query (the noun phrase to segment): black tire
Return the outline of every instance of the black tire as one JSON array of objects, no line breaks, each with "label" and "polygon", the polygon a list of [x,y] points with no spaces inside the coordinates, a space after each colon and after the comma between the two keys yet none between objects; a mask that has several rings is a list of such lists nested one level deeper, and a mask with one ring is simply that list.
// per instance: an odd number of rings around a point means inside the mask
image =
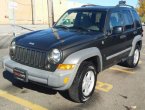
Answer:
[{"label": "black tire", "polygon": [[[138,45],[136,45],[133,55],[130,57],[125,61],[119,64],[120,65],[125,67],[134,68],[137,66],[140,58],[140,48]],[[138,51],[139,53],[137,54],[139,54],[138,58],[136,62],[134,62],[135,58],[134,55],[135,57],[135,51]]]},{"label": "black tire", "polygon": [[[88,62],[83,62],[80,66],[76,76],[72,85],[68,91],[70,98],[74,101],[79,103],[83,103],[87,101],[92,95],[96,86],[97,76],[96,70],[94,65],[92,64],[94,63]],[[83,81],[85,77],[85,75],[90,74],[87,72],[91,72],[89,71],[93,72],[94,78],[93,77],[94,81],[95,82],[91,85],[90,83],[89,88],[90,86],[90,85],[94,88],[90,89],[93,90],[88,94],[90,95],[85,96],[82,90],[82,87]]]}]

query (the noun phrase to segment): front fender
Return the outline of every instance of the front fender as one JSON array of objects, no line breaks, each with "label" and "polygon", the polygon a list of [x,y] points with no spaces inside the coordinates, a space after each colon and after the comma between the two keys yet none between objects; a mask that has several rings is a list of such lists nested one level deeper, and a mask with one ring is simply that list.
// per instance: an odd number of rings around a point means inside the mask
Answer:
[{"label": "front fender", "polygon": [[[70,88],[70,87],[72,84],[79,68],[79,67],[83,61],[87,59],[92,57],[97,56],[99,57],[100,71],[102,71],[102,67],[103,65],[102,60],[102,56],[100,50],[96,47],[90,47],[92,48],[83,49],[73,53],[66,58],[63,63],[64,64],[74,64],[77,66],[72,70],[70,71],[72,71],[70,75],[70,79],[69,83],[64,87],[60,89],[62,90],[66,89]],[[66,73],[68,71],[66,70],[67,71],[62,71],[62,73]],[[60,73],[60,70],[59,71]]]}]

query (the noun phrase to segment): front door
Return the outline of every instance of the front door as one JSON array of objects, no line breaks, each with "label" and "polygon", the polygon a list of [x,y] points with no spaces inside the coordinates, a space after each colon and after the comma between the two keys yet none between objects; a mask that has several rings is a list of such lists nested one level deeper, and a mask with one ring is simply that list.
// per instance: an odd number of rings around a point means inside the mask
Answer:
[{"label": "front door", "polygon": [[109,15],[109,17],[108,22],[109,20],[107,27],[107,33],[105,37],[104,38],[104,44],[105,48],[103,49],[104,63],[104,67],[106,68],[115,64],[118,63],[121,58],[119,57],[121,56],[123,57],[125,52],[129,50],[130,49],[127,49],[125,45],[126,41],[126,34],[125,36],[124,32],[117,34],[113,32],[114,28],[119,27],[123,27],[124,23],[122,15],[120,11],[111,11]]}]

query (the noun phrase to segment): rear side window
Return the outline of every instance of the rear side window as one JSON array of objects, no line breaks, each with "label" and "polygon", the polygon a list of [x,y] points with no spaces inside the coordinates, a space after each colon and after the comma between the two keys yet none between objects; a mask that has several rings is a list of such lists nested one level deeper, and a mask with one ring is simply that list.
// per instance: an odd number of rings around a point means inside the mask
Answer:
[{"label": "rear side window", "polygon": [[132,13],[133,14],[136,26],[137,27],[141,27],[141,23],[140,18],[137,13],[137,12],[133,10]]},{"label": "rear side window", "polygon": [[134,25],[133,23],[133,19],[131,14],[130,11],[126,10],[123,10],[122,12],[124,20],[125,29],[128,30],[128,29],[132,29]]},{"label": "rear side window", "polygon": [[110,29],[114,29],[112,28],[119,26],[123,26],[123,22],[121,13],[119,12],[112,12],[110,16],[110,20],[109,25],[110,25]]}]

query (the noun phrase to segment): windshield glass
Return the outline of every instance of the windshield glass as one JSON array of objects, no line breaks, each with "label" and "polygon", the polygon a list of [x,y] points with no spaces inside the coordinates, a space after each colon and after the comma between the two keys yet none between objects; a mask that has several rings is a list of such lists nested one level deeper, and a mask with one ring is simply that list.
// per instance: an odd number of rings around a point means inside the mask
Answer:
[{"label": "windshield glass", "polygon": [[106,12],[104,11],[71,11],[73,10],[66,12],[59,20],[55,25],[54,27],[57,28],[72,29],[88,30],[90,30],[98,32],[102,32],[102,29],[103,31],[106,16]]}]

